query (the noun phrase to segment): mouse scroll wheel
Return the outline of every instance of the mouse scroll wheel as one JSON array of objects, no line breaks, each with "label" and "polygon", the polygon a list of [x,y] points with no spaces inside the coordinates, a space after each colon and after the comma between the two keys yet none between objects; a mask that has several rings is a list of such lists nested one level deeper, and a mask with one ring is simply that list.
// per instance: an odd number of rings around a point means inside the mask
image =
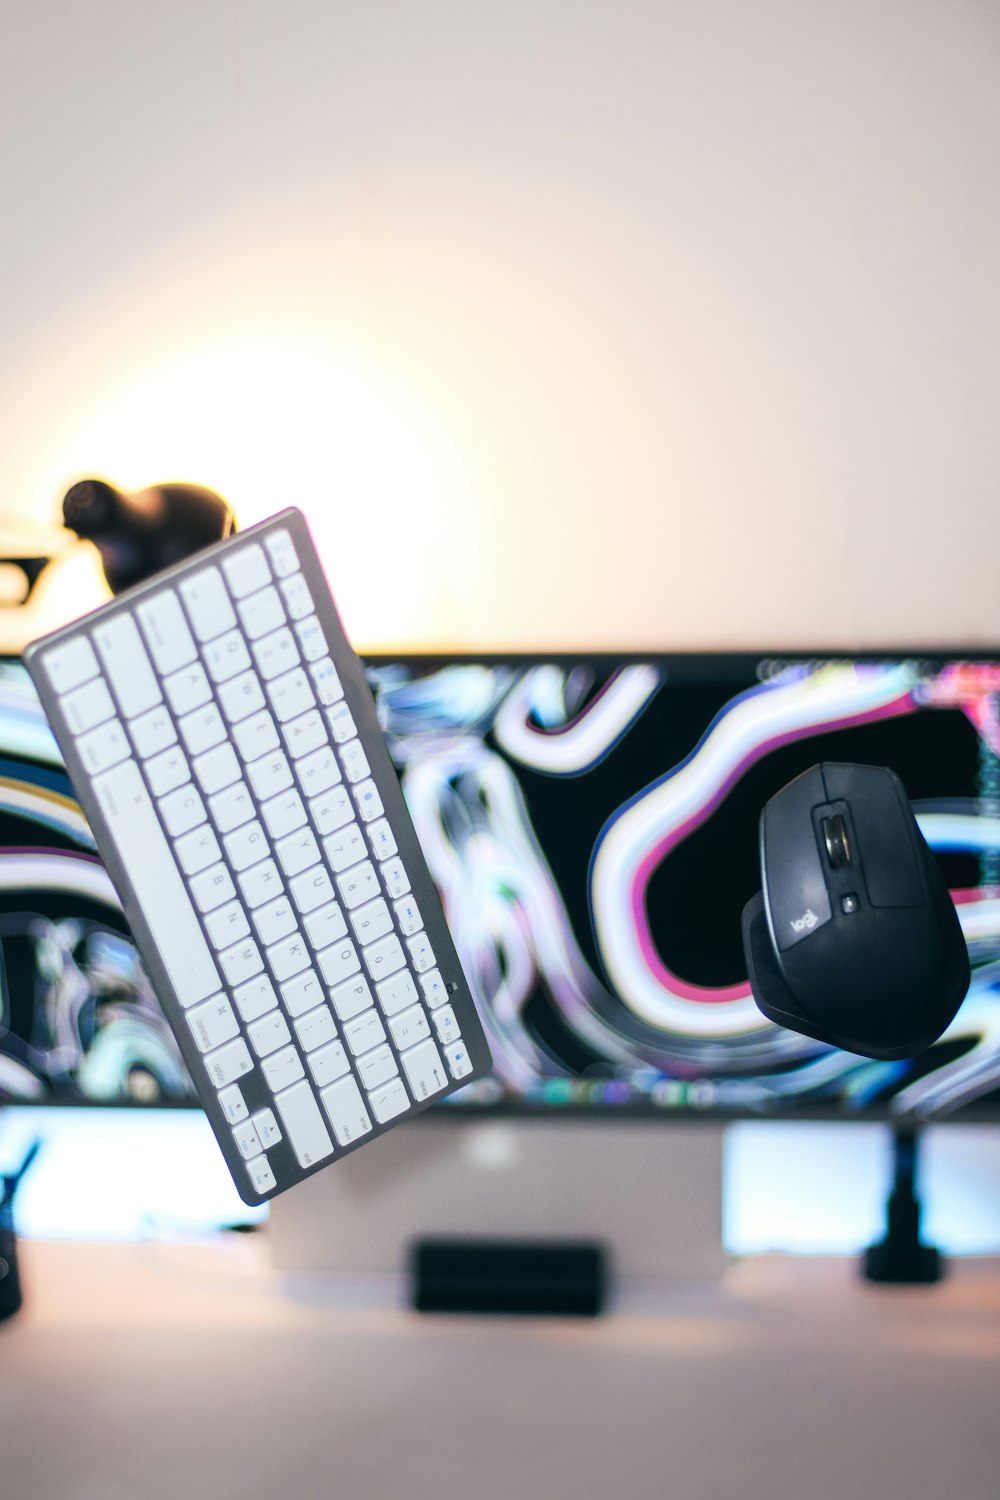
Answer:
[{"label": "mouse scroll wheel", "polygon": [[822,819],[821,828],[825,849],[830,866],[834,869],[839,869],[851,863],[852,857],[847,825],[843,816],[838,814],[832,817]]}]

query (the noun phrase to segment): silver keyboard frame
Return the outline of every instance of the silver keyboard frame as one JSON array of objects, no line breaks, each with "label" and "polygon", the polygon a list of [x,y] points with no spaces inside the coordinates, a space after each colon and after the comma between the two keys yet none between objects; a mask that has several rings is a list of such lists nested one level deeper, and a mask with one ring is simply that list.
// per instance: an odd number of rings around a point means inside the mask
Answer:
[{"label": "silver keyboard frame", "polygon": [[[347,638],[305,518],[297,508],[289,508],[162,571],[94,611],[30,644],[23,657],[62,753],[82,809],[91,826],[102,861],[112,880],[154,991],[175,1036],[194,1085],[243,1201],[255,1207],[339,1160],[490,1072],[492,1064],[488,1043],[378,722],[371,690],[358,657]],[[48,649],[89,633],[94,626],[119,614],[132,615],[140,602],[239,549],[283,528],[291,537],[349,707],[409,879],[473,1068],[469,1073],[425,1101],[413,1100],[409,1109],[381,1125],[370,1112],[372,1131],[343,1147],[334,1139],[334,1152],[309,1168],[300,1167],[285,1131],[279,1144],[266,1149],[277,1187],[262,1195],[255,1191],[213,1084],[207,1077],[204,1054],[198,1050],[148,924],[92,786],[91,775],[78,754],[73,733],[62,712],[59,699],[39,658]],[[275,1104],[251,1046],[256,1066],[238,1082],[251,1114]],[[398,1062],[399,1052],[387,1028],[387,1042]],[[220,989],[232,1002],[232,989],[224,978]],[[322,1114],[322,1102],[307,1069],[306,1073]],[[205,919],[192,898],[192,909],[204,929]],[[192,881],[177,867],[187,890]],[[246,1039],[246,1024],[241,1021],[240,1035]]]}]

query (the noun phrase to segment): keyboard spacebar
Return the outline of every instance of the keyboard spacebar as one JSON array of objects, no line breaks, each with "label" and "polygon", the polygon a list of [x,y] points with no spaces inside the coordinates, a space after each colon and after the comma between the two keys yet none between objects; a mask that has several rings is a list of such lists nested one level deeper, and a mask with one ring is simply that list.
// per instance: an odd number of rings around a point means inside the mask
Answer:
[{"label": "keyboard spacebar", "polygon": [[93,786],[114,843],[161,960],[182,1006],[187,1007],[213,994],[221,988],[218,972],[137,764],[131,760],[93,778]]}]

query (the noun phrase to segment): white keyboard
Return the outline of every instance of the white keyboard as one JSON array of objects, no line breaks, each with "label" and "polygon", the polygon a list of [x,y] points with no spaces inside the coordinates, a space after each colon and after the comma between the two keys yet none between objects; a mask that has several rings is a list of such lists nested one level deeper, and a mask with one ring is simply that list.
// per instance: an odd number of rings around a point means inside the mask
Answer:
[{"label": "white keyboard", "polygon": [[172,1027],[239,1191],[247,1203],[260,1203],[490,1069],[489,1049],[411,824],[359,661],[348,644],[303,517],[291,509],[162,573],[73,625],[34,643],[24,655],[165,1015]]}]

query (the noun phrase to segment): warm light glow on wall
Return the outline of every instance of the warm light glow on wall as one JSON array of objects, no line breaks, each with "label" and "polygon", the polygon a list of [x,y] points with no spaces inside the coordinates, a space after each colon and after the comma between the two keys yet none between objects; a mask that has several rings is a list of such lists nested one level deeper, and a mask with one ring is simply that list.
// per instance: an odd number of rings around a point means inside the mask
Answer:
[{"label": "warm light glow on wall", "polygon": [[306,512],[352,638],[365,643],[447,638],[453,626],[444,592],[418,588],[422,560],[461,509],[443,442],[412,388],[387,369],[379,369],[368,352],[297,332],[266,329],[189,344],[159,355],[146,369],[130,370],[117,389],[104,390],[82,409],[49,460],[50,470],[75,477],[96,472],[126,490],[169,479],[187,479],[216,487],[233,502],[244,527],[291,503]]}]

